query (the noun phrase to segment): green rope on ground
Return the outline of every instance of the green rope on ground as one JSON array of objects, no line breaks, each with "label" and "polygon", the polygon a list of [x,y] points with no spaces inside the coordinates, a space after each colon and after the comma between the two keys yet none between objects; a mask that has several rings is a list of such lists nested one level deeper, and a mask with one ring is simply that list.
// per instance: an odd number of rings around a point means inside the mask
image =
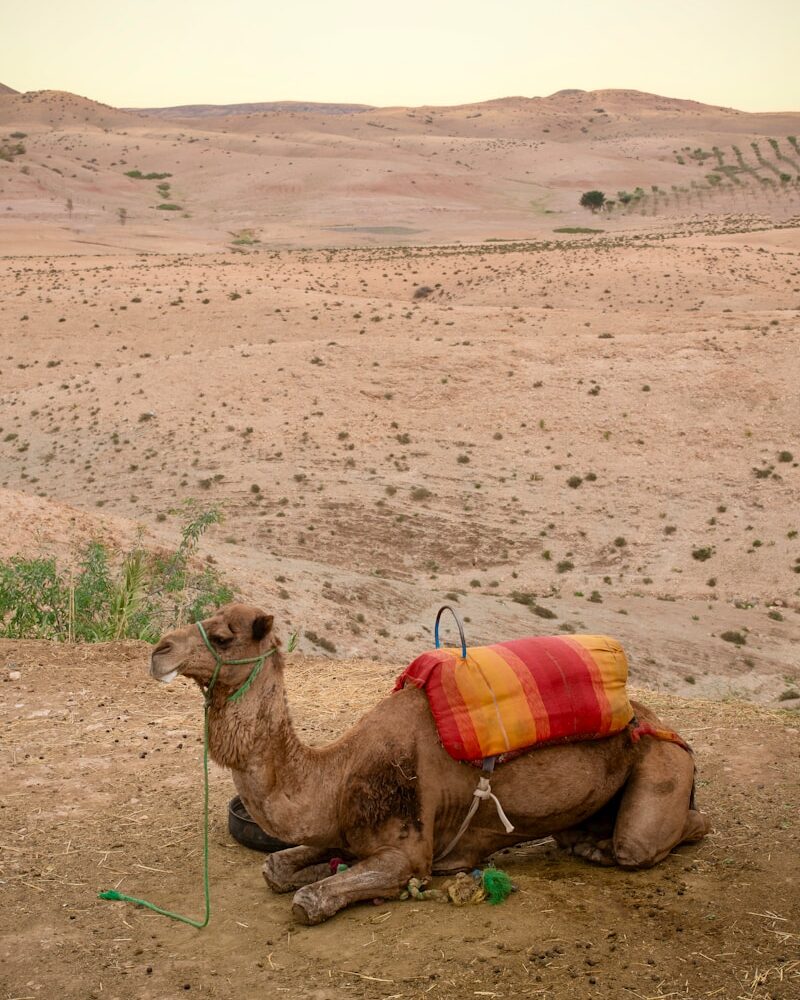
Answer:
[{"label": "green rope on ground", "polygon": [[209,875],[209,778],[208,755],[209,733],[208,720],[211,700],[210,696],[221,666],[217,663],[206,693],[204,708],[204,748],[203,757],[204,791],[203,866],[203,876],[205,907],[205,918],[201,921],[167,910],[148,901],[112,890],[99,892],[98,899],[129,902],[147,908],[159,914],[199,929],[205,928],[209,922],[211,915]]},{"label": "green rope on ground", "polygon": [[[226,699],[230,702],[235,702],[247,691],[263,667],[266,658],[276,652],[276,646],[269,650],[262,656],[248,660],[223,662],[209,642],[202,624],[198,622],[198,627],[207,646],[214,656],[216,663],[214,671],[205,692],[203,729],[204,733],[203,767],[204,785],[203,811],[204,815],[203,838],[203,877],[205,908],[205,917],[201,922],[158,906],[146,900],[121,893],[116,890],[106,890],[98,893],[98,898],[103,900],[129,902],[149,909],[156,913],[199,929],[205,928],[210,921],[211,913],[209,871],[209,769],[208,765],[209,749],[209,726],[208,722],[212,693],[222,666],[254,662],[254,667],[244,684]],[[297,646],[297,633],[292,633],[288,646],[288,652],[292,652]]]}]

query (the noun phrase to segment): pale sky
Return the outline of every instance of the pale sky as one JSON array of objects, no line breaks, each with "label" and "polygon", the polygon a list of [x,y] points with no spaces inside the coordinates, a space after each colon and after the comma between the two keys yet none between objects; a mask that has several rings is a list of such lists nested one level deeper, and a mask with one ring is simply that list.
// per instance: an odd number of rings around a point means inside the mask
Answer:
[{"label": "pale sky", "polygon": [[157,106],[285,100],[348,102],[382,105],[457,104],[515,95],[544,96],[560,89],[629,88],[754,111],[800,110],[800,0],[548,0],[335,0],[69,0],[0,0],[0,81],[18,90],[60,89],[119,106]]}]

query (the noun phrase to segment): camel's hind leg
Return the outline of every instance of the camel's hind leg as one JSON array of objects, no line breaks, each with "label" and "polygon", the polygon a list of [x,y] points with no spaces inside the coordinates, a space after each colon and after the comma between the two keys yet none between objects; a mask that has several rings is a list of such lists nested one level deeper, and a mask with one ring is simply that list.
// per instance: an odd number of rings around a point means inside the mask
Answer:
[{"label": "camel's hind leg", "polygon": [[687,751],[673,743],[645,737],[638,760],[623,791],[613,835],[613,851],[616,863],[625,868],[646,868],[661,862],[680,842],[701,840],[710,830],[711,824],[707,817],[692,807],[692,797],[694,782],[694,760]]},{"label": "camel's hind leg", "polygon": [[610,866],[616,863],[613,850],[613,834],[622,793],[618,792],[613,799],[592,816],[579,825],[554,834],[554,839],[557,845],[571,854],[602,865]]}]

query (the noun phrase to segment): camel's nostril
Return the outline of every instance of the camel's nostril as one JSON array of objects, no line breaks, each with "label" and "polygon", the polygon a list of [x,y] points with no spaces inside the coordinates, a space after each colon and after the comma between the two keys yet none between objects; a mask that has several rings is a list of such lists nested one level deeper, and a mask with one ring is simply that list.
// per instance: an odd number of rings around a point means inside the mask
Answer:
[{"label": "camel's nostril", "polygon": [[168,652],[173,648],[173,644],[170,640],[165,640],[160,642],[153,651],[153,656]]}]

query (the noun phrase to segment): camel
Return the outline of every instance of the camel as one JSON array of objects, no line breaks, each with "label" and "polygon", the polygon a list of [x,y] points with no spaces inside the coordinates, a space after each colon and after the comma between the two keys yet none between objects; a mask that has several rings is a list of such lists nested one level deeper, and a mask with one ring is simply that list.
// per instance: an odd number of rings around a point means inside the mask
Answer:
[{"label": "camel", "polygon": [[[634,744],[627,730],[601,740],[539,747],[500,766],[492,777],[493,789],[515,829],[506,834],[493,803],[483,800],[459,843],[443,857],[469,809],[481,771],[452,759],[441,746],[425,693],[410,686],[387,696],[333,744],[319,748],[304,746],[294,731],[285,694],[283,649],[270,614],[242,603],[221,607],[200,625],[189,625],[166,634],[151,652],[150,675],[167,684],[179,675],[193,679],[206,692],[209,708],[209,750],[213,761],[231,770],[235,787],[251,816],[267,833],[296,846],[268,856],[262,871],[268,886],[277,893],[294,892],[292,912],[296,922],[316,925],[356,901],[398,897],[411,879],[474,869],[497,850],[550,835],[571,854],[602,864],[637,870],[658,864],[680,843],[701,840],[711,828],[708,818],[693,807],[694,763],[691,754],[677,745],[647,737]],[[638,719],[662,726],[653,712],[634,702]],[[350,867],[332,874],[329,861],[339,855]],[[266,656],[262,670],[252,677],[253,659]]]}]

